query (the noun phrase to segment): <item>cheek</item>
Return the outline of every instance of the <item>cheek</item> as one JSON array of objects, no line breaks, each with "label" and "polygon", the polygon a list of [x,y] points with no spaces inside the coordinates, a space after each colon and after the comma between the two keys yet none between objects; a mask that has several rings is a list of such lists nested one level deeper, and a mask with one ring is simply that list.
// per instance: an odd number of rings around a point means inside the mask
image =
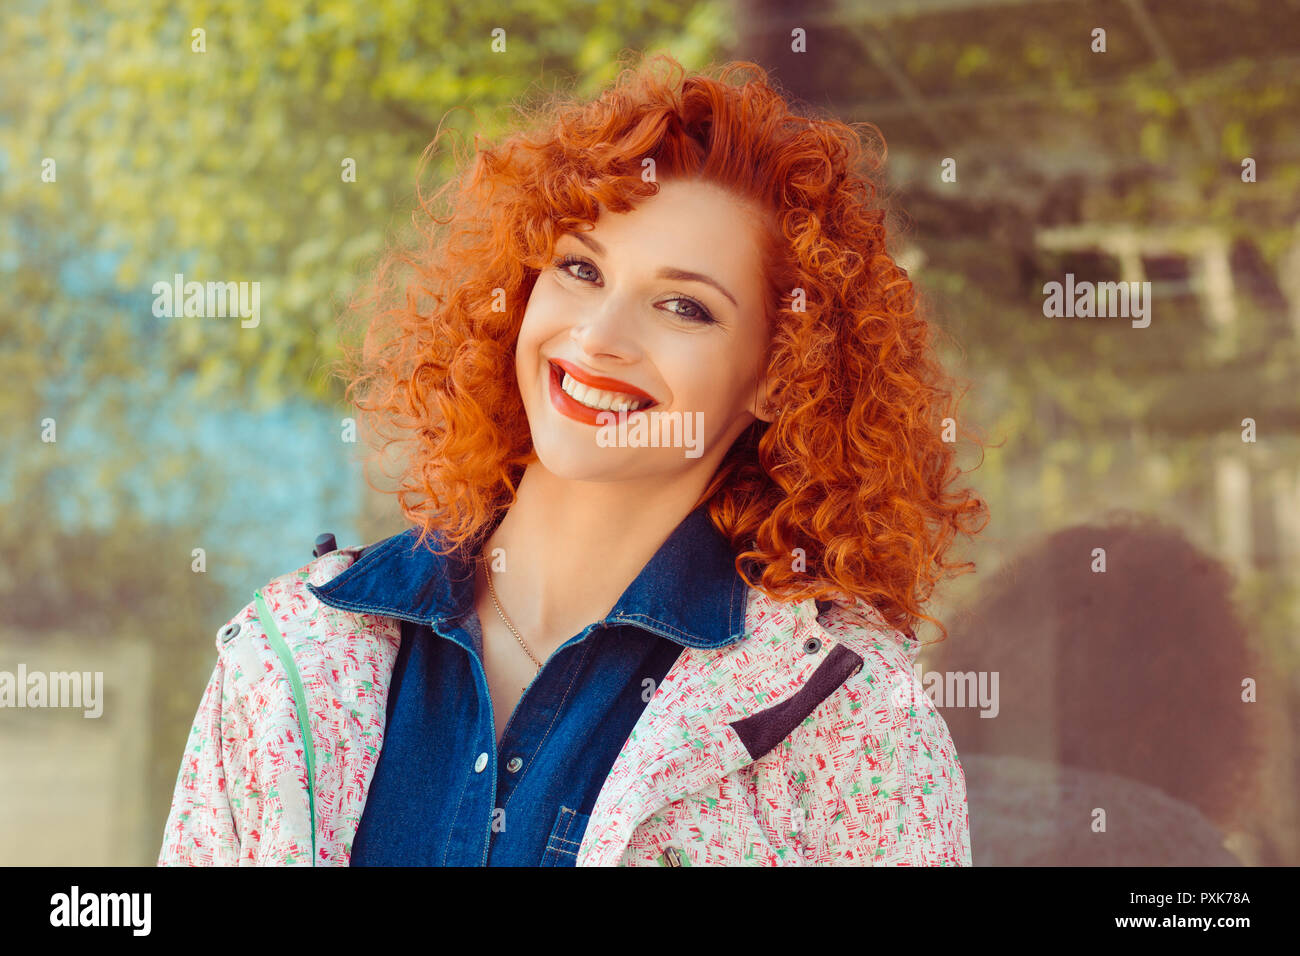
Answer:
[{"label": "cheek", "polygon": [[556,306],[553,292],[543,288],[548,280],[544,275],[536,283],[525,306],[525,312],[520,326],[518,351],[521,362],[526,358],[524,353],[530,350],[534,350],[557,332],[557,316],[562,313]]},{"label": "cheek", "polygon": [[735,396],[741,385],[736,369],[729,364],[729,355],[723,354],[701,356],[697,353],[690,353],[675,360],[676,376],[682,396],[697,408],[719,410],[733,403]]},{"label": "cheek", "polygon": [[730,366],[718,366],[705,376],[703,389],[694,389],[693,396],[697,407],[705,411],[709,419],[708,427],[712,430],[724,430],[730,427],[736,417],[751,409],[753,402],[752,380],[741,373],[740,369]]},{"label": "cheek", "polygon": [[540,332],[545,311],[541,303],[531,297],[525,308],[516,343],[516,359],[519,364],[530,362],[536,358],[536,350],[542,339]]}]

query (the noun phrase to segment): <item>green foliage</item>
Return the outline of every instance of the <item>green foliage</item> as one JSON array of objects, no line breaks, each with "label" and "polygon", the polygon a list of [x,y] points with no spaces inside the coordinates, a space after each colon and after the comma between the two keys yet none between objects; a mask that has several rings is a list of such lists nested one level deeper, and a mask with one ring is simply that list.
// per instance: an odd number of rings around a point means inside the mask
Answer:
[{"label": "green foliage", "polygon": [[[582,77],[581,90],[592,91],[611,80],[620,50],[666,48],[691,68],[717,54],[724,33],[721,3],[666,2],[631,5],[614,2],[477,4],[236,2],[217,0],[184,6],[123,0],[52,0],[7,14],[5,55],[0,60],[0,148],[9,158],[2,203],[81,246],[122,252],[117,284],[140,295],[178,271],[197,281],[261,281],[262,325],[243,330],[236,319],[170,320],[161,343],[165,362],[176,373],[197,372],[201,395],[229,389],[273,401],[289,393],[334,398],[341,390],[323,371],[335,354],[334,320],[394,224],[412,208],[418,158],[441,124],[467,143],[499,134],[513,120],[508,105],[560,84],[549,77]],[[78,312],[62,290],[44,288],[40,314]],[[38,307],[32,289],[0,293],[10,314]],[[435,179],[450,172],[451,152],[443,149],[428,170]],[[58,183],[41,183],[41,160],[56,160]],[[505,52],[493,52],[493,30],[505,30]],[[356,163],[356,182],[343,182],[342,162]]]},{"label": "green foliage", "polygon": [[[6,519],[0,527],[0,606],[6,607],[8,635],[34,640],[65,629],[97,642],[149,635],[155,655],[150,705],[149,841],[129,863],[152,863],[189,723],[215,656],[213,634],[243,603],[215,581],[218,563],[229,581],[250,578],[238,568],[258,546],[220,554],[209,574],[191,571],[191,549],[212,543],[217,479],[176,449],[142,440],[138,417],[160,402],[197,409],[208,403],[277,405],[292,398],[337,401],[342,386],[324,373],[338,354],[337,316],[396,226],[409,222],[421,154],[442,124],[453,144],[494,137],[512,125],[511,105],[575,83],[587,93],[612,80],[616,57],[624,49],[671,51],[689,69],[717,55],[726,25],[721,2],[444,4],[397,0],[380,3],[200,2],[184,5],[133,0],[17,0],[0,14],[0,210],[0,438],[7,450],[0,472]],[[152,285],[179,272],[188,280],[261,283],[261,322],[243,329],[238,318],[161,318],[151,315]],[[192,507],[185,520],[167,528],[141,517],[141,500],[179,487]],[[103,521],[97,527],[62,528],[57,515],[68,502]],[[111,283],[81,282],[110,254],[117,268]],[[453,155],[444,147],[424,174],[436,180],[450,173]],[[40,421],[57,419],[58,442],[39,441]],[[492,29],[506,30],[506,52],[492,52]],[[41,181],[45,158],[56,161],[56,181]],[[356,182],[344,182],[342,163],[355,160]],[[203,29],[205,53],[192,49],[195,28]],[[93,433],[93,453],[73,439]]]}]

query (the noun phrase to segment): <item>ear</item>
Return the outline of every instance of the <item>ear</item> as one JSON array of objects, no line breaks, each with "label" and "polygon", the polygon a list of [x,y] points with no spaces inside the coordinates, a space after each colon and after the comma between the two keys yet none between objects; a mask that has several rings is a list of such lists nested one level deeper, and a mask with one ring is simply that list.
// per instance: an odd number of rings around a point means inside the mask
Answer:
[{"label": "ear", "polygon": [[758,420],[770,423],[776,419],[779,409],[774,396],[775,383],[765,375],[760,381],[755,391],[755,400],[751,410]]}]

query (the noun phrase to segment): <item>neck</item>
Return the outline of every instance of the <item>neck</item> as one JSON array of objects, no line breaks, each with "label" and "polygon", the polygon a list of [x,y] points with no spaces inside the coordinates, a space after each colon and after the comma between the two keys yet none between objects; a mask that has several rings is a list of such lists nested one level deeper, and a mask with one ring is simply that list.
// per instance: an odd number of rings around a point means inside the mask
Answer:
[{"label": "neck", "polygon": [[[705,487],[683,482],[658,482],[658,487],[629,482],[577,482],[558,478],[534,459],[523,474],[515,500],[481,550],[492,571],[493,584],[505,614],[535,650],[549,653],[593,622],[609,613],[618,599],[691,509]],[[482,599],[491,608],[490,596]]]}]

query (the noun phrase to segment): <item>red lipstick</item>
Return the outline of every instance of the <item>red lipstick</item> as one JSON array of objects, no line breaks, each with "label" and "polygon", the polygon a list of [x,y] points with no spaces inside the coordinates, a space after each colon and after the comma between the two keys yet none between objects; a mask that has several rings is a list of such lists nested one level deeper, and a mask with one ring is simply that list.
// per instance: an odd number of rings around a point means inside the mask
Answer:
[{"label": "red lipstick", "polygon": [[[592,408],[577,401],[562,389],[562,375],[566,372],[581,384],[598,389],[628,395],[646,404],[635,411],[624,412],[630,417],[658,404],[657,400],[640,389],[619,380],[589,374],[578,369],[569,362],[553,359],[548,362],[550,383],[549,390],[551,402],[561,414],[574,420],[594,426],[616,422],[620,412],[612,409],[605,410]],[[602,414],[614,416],[599,421],[597,417]]]}]

